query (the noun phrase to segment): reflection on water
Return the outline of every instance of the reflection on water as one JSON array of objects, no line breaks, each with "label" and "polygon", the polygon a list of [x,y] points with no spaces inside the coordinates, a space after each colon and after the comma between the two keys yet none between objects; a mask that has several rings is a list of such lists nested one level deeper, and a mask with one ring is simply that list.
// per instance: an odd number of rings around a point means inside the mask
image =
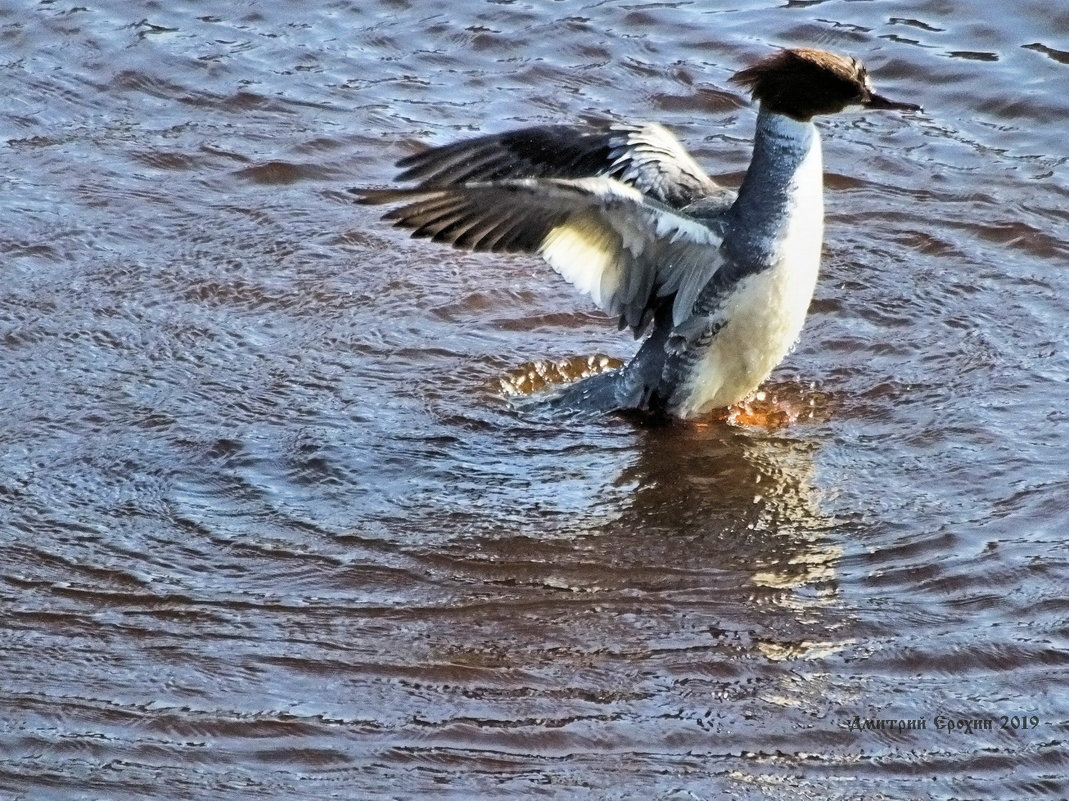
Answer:
[{"label": "reflection on water", "polygon": [[[385,2],[184,7],[101,2],[0,6],[8,92],[0,101],[3,285],[0,295],[0,640],[0,796],[5,798],[719,798],[1066,797],[1066,514],[1067,389],[1065,73],[1069,17],[1051,4],[1015,4],[1012,14],[936,3],[541,4],[465,1],[434,11]],[[726,78],[773,47],[803,45],[846,51],[867,61],[879,88],[928,109],[913,119],[861,115],[824,121],[828,222],[823,275],[801,343],[746,417],[694,426],[563,414],[521,400],[560,379],[617,365],[636,347],[537,260],[433,251],[406,240],[350,201],[347,187],[389,182],[392,162],[417,146],[523,125],[605,116],[665,122],[728,185],[745,169],[754,115]],[[927,727],[905,731],[850,727],[853,719],[925,719]],[[969,734],[936,729],[938,716],[996,721]],[[1038,717],[1033,729],[1000,728],[999,715]]]},{"label": "reflection on water", "polygon": [[507,397],[528,397],[537,395],[556,385],[563,385],[607,371],[623,367],[624,361],[601,354],[594,354],[587,356],[576,356],[551,362],[546,361],[528,362],[508,371],[499,381],[501,392]]}]

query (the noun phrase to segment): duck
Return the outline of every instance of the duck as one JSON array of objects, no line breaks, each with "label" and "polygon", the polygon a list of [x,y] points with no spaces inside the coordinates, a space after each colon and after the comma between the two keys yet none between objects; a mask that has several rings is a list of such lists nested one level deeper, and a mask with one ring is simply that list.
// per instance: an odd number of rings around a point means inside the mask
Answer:
[{"label": "duck", "polygon": [[536,255],[643,342],[632,359],[618,368],[590,375],[556,390],[554,403],[606,413],[632,411],[689,421],[751,398],[798,341],[817,284],[824,228],[822,147],[814,118],[849,110],[919,112],[922,107],[876,94],[866,68],[858,59],[815,49],[783,49],[732,75],[731,81],[747,90],[758,107],[751,160],[737,192],[715,182],[668,129],[658,123],[594,122],[581,125],[543,125],[476,137],[423,150],[398,160],[398,182],[415,182],[409,187],[352,189],[361,204],[394,204],[382,217],[413,236],[471,251]]}]

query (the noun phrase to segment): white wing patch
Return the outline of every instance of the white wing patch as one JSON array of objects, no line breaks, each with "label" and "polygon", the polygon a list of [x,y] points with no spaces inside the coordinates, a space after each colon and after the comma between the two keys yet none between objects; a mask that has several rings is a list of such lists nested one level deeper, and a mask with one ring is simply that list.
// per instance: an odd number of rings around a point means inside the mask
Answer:
[{"label": "white wing patch", "polygon": [[718,267],[719,236],[703,224],[671,210],[648,204],[633,190],[608,179],[597,179],[603,204],[576,214],[550,230],[537,251],[550,266],[578,289],[588,294],[599,308],[612,315],[624,315],[629,325],[638,326],[642,318],[641,310],[635,304],[647,307],[654,293],[661,297],[676,293],[673,317],[683,319],[689,314],[698,294]]},{"label": "white wing patch", "polygon": [[552,229],[542,242],[539,252],[550,266],[578,289],[588,294],[599,307],[606,310],[613,294],[613,288],[619,281],[621,240],[612,229],[602,225],[594,225],[581,217],[576,220],[567,222]]},{"label": "white wing patch", "polygon": [[656,122],[636,125],[618,125],[611,128],[617,136],[612,142],[613,148],[610,157],[614,160],[609,174],[674,207],[680,207],[715,191],[719,188],[690,155],[671,131]]}]

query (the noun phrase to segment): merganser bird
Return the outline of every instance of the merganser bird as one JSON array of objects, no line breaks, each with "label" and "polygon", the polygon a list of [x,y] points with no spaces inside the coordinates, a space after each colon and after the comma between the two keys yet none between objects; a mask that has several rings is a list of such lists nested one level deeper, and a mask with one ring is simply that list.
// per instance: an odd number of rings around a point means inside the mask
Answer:
[{"label": "merganser bird", "polygon": [[586,378],[566,387],[559,396],[566,404],[605,411],[635,409],[688,419],[737,403],[753,393],[787,354],[799,336],[815,288],[823,235],[823,173],[820,139],[812,117],[855,107],[919,112],[920,106],[892,101],[874,93],[865,67],[857,60],[814,49],[785,49],[734,75],[732,81],[748,88],[759,105],[752,160],[737,194],[711,179],[667,129],[655,123],[532,127],[436,147],[401,159],[399,180],[420,181],[414,189],[353,189],[363,203],[405,203],[383,216],[418,236],[468,250],[536,254],[638,337],[653,328],[633,359],[622,368]]}]

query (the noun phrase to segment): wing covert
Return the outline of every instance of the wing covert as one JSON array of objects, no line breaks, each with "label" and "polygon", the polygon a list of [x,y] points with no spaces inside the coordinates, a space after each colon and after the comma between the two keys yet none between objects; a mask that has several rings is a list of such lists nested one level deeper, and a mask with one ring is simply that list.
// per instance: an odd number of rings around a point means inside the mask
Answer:
[{"label": "wing covert", "polygon": [[478,137],[424,150],[401,159],[396,165],[404,170],[396,177],[400,181],[416,181],[423,187],[529,178],[554,178],[573,179],[602,176],[614,178],[673,208],[681,208],[703,197],[723,191],[703,170],[668,129],[656,123],[630,124],[605,124],[584,126],[539,126]]}]

